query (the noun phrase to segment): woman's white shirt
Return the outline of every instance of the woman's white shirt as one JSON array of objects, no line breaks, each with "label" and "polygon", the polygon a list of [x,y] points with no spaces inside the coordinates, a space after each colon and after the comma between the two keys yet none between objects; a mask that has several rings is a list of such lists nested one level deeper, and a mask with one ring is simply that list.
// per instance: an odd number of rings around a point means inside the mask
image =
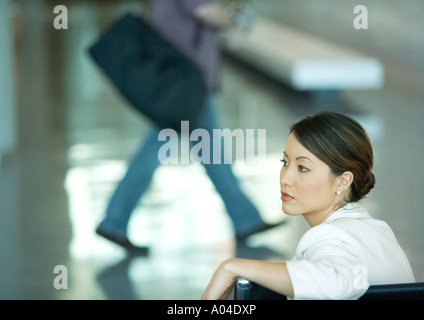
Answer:
[{"label": "woman's white shirt", "polygon": [[301,239],[297,247],[295,256],[291,261],[287,261],[287,267],[294,291],[294,299],[357,299],[362,296],[370,285],[416,282],[409,262],[404,252],[398,243],[391,228],[384,222],[370,217],[366,209],[358,203],[349,203],[329,216],[325,222],[308,230]]}]

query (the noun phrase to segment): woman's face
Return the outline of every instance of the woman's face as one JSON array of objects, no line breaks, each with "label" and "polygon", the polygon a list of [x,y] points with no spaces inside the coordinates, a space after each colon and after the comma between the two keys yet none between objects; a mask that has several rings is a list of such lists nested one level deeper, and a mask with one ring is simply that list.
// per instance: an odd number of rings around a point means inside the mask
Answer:
[{"label": "woman's face", "polygon": [[340,179],[332,174],[329,166],[315,156],[299,143],[294,134],[290,134],[284,154],[283,159],[283,166],[281,170],[280,179],[282,206],[283,212],[289,215],[303,215],[310,225],[314,226],[323,222],[335,209],[340,200],[337,194],[338,186]]}]

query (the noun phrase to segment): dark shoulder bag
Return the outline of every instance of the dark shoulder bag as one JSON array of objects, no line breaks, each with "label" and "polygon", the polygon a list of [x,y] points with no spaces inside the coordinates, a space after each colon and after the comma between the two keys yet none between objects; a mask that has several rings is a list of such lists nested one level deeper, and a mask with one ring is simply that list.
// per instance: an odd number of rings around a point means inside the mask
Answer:
[{"label": "dark shoulder bag", "polygon": [[89,49],[89,53],[97,64],[101,68],[132,106],[149,118],[160,127],[180,130],[181,121],[196,122],[202,111],[206,97],[207,90],[203,80],[202,72],[190,60],[167,41],[160,36],[156,30],[141,18],[128,13],[113,24]]}]

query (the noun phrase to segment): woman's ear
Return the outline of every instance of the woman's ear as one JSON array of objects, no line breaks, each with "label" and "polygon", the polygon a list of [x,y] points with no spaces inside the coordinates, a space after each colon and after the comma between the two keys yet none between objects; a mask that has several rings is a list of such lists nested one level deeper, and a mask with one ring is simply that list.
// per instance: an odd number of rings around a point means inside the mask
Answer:
[{"label": "woman's ear", "polygon": [[339,190],[342,192],[348,189],[352,183],[354,178],[354,177],[353,173],[349,171],[345,171],[342,175],[339,176],[339,180],[338,189]]}]

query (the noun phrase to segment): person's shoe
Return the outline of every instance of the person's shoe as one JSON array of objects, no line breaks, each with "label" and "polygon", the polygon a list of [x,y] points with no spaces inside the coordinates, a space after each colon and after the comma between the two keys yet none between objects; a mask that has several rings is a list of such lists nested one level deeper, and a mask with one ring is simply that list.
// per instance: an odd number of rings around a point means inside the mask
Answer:
[{"label": "person's shoe", "polygon": [[243,241],[254,234],[270,230],[271,229],[282,225],[286,223],[286,220],[279,221],[281,222],[271,224],[263,223],[265,224],[256,227],[248,231],[239,233],[236,235],[236,239],[239,241]]},{"label": "person's shoe", "polygon": [[96,233],[101,236],[115,243],[124,248],[128,251],[128,253],[136,255],[141,255],[145,256],[148,255],[149,248],[145,247],[137,246],[131,243],[127,237],[115,234],[111,232],[106,231],[99,227],[96,229]]}]

